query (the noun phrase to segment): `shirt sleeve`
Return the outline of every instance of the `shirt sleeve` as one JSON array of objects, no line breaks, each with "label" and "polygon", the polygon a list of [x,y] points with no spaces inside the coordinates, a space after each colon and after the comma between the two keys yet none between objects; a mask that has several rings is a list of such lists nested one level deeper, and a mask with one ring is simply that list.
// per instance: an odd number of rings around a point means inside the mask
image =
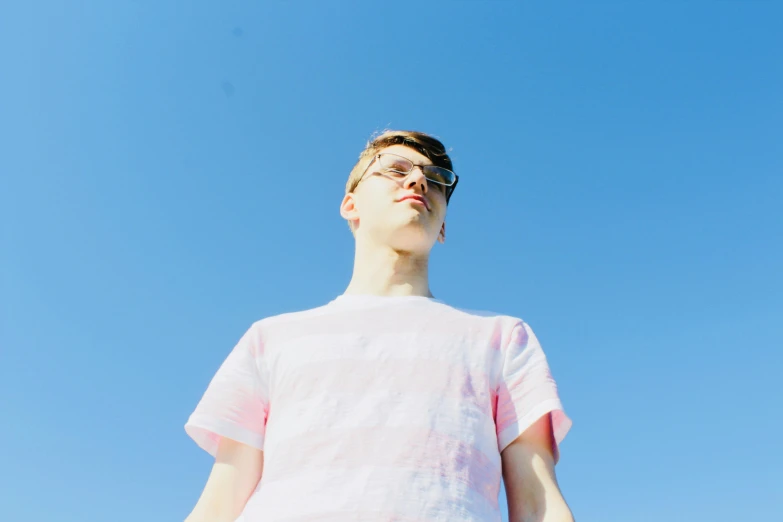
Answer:
[{"label": "shirt sleeve", "polygon": [[529,325],[520,321],[513,329],[508,343],[502,349],[502,370],[497,391],[496,425],[499,449],[501,451],[544,415],[551,414],[555,443],[554,453],[555,461],[559,460],[559,446],[569,430],[572,423],[565,413],[545,355],[537,338]]},{"label": "shirt sleeve", "polygon": [[199,446],[213,456],[216,456],[219,442],[223,436],[263,450],[266,422],[269,406],[267,380],[261,370],[263,353],[260,337],[254,324],[238,342],[215,374],[198,404],[185,425],[185,431]]}]

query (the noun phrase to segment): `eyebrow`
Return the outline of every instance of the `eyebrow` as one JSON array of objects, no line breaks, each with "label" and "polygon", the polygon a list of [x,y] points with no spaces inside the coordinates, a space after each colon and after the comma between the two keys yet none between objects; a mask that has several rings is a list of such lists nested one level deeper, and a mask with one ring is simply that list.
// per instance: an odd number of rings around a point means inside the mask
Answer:
[{"label": "eyebrow", "polygon": [[422,156],[425,160],[431,162],[428,164],[418,163],[411,159],[395,152],[380,152],[377,154],[388,154],[397,156],[405,159],[412,162],[416,166],[436,166],[430,159],[425,156]]}]

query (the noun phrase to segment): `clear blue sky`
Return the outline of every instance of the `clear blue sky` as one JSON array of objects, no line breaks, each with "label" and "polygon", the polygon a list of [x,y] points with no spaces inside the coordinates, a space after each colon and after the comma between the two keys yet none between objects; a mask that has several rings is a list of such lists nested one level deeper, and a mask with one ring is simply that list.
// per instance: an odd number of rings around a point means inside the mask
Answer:
[{"label": "clear blue sky", "polygon": [[496,310],[530,322],[545,349],[573,424],[557,469],[562,489],[580,522],[676,522],[780,519],[783,476],[780,375],[783,371],[783,59],[783,5],[772,1],[612,2],[445,1],[401,4],[357,2],[126,2],[13,2],[0,14],[0,216],[3,226],[0,262],[0,444],[4,450],[0,489],[0,518],[17,522],[171,522],[186,517],[210,472],[211,458],[187,438],[182,426],[222,360],[251,322],[270,315],[321,305],[343,291],[350,277],[353,239],[337,211],[348,173],[370,133],[388,127],[436,133],[450,148],[461,180],[448,213],[448,240],[433,253],[432,290],[437,297],[460,307]]}]

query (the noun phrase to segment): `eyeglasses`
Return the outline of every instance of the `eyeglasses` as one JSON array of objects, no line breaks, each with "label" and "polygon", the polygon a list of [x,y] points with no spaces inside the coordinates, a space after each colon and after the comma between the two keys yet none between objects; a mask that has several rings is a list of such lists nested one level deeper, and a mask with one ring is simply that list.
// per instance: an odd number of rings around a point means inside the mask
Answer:
[{"label": "eyeglasses", "polygon": [[[419,167],[428,181],[444,187],[447,203],[457,184],[459,178],[454,172],[445,168],[432,165],[418,165],[404,157],[389,153],[379,153],[375,157],[382,171],[388,173],[397,174],[401,177],[407,176],[415,167]],[[373,162],[370,163],[360,179],[361,182]]]}]

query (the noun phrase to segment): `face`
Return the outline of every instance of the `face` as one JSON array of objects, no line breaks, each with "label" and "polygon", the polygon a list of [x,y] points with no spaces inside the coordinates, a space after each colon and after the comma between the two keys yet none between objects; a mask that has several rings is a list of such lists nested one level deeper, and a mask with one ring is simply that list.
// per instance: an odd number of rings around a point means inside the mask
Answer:
[{"label": "face", "polygon": [[[353,193],[346,195],[341,206],[341,216],[353,222],[357,240],[369,240],[375,243],[385,244],[397,250],[419,253],[428,253],[435,241],[445,239],[445,222],[446,206],[445,187],[427,179],[417,166],[408,174],[384,172],[376,158],[371,164]],[[432,165],[431,161],[417,151],[402,145],[394,145],[383,149],[380,153],[392,154],[406,158],[416,165]]]}]

